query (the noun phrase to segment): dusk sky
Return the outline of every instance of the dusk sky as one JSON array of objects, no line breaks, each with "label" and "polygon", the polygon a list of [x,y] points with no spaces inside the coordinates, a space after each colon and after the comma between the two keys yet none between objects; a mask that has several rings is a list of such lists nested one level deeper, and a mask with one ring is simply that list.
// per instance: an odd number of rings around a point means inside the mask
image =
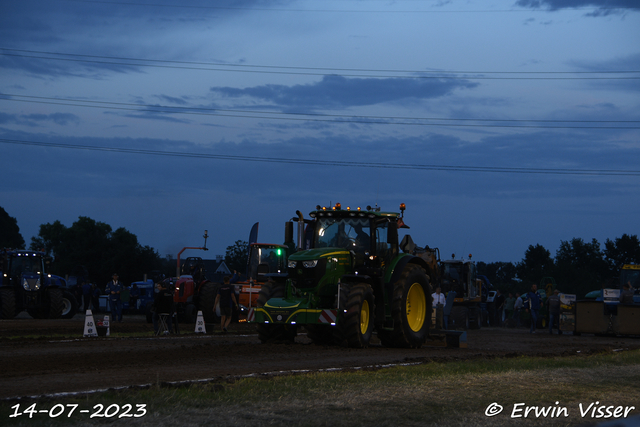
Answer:
[{"label": "dusk sky", "polygon": [[201,246],[204,229],[209,230],[209,252],[190,251],[183,255],[214,258],[237,240],[247,240],[251,226],[260,221],[259,242],[283,243],[285,223],[299,210],[306,215],[318,205],[375,206],[391,212],[406,203],[405,220],[415,243],[439,248],[444,259],[452,253],[486,262],[522,260],[528,245],[542,244],[554,255],[561,242],[577,237],[588,241],[640,234],[640,6],[638,0],[322,0],[104,0],[0,0],[0,205],[17,221],[27,246],[42,224],[59,220],[68,227],[82,215],[127,230],[163,255],[175,255],[183,246]]}]

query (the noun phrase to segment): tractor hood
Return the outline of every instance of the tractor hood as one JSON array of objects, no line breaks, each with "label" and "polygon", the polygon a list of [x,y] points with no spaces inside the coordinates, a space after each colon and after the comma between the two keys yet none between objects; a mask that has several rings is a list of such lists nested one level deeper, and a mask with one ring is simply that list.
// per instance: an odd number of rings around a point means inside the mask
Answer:
[{"label": "tractor hood", "polygon": [[289,257],[289,260],[296,261],[300,261],[315,260],[319,259],[323,257],[342,257],[351,255],[348,251],[343,248],[330,247],[328,248],[322,248],[310,249],[297,252],[293,254]]},{"label": "tractor hood", "polygon": [[288,276],[292,281],[295,288],[308,290],[314,288],[318,289],[326,287],[326,293],[333,295],[332,286],[338,283],[340,277],[351,269],[352,259],[350,252],[342,248],[328,247],[305,250],[297,252],[289,257],[288,262]]},{"label": "tractor hood", "polygon": [[42,284],[40,275],[36,273],[23,273],[21,276],[21,284],[25,291],[32,291],[39,290]]}]

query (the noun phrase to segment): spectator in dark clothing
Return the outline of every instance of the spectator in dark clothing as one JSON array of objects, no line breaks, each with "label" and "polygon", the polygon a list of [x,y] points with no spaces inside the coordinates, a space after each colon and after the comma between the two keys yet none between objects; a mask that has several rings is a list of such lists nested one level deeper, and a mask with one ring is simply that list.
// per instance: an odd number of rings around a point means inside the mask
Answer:
[{"label": "spectator in dark clothing", "polygon": [[504,306],[505,298],[502,294],[500,290],[497,290],[496,293],[494,300],[495,306],[495,315],[494,324],[499,327],[502,323],[502,315]]},{"label": "spectator in dark clothing", "polygon": [[235,287],[230,284],[230,279],[227,275],[223,280],[223,284],[218,289],[218,293],[215,300],[214,307],[214,311],[219,302],[220,306],[221,320],[221,329],[223,333],[227,332],[227,328],[231,322],[232,310],[232,302],[234,307],[237,308],[237,301],[235,295]]},{"label": "spectator in dark clothing", "polygon": [[85,312],[91,308],[91,299],[93,292],[93,288],[92,284],[87,282],[83,282],[81,286],[83,302],[83,308]]},{"label": "spectator in dark clothing", "polygon": [[240,299],[240,292],[242,285],[237,283],[240,281],[241,277],[237,272],[237,270],[234,270],[234,273],[230,279],[230,283],[234,289],[236,301],[238,303],[232,311],[232,321],[236,322],[239,320],[239,316],[240,312],[238,307]]},{"label": "spectator in dark clothing", "polygon": [[530,313],[531,319],[530,333],[534,333],[537,325],[537,320],[539,312],[541,305],[541,300],[540,296],[537,291],[537,285],[533,284],[530,291],[528,292],[527,310]]},{"label": "spectator in dark clothing", "polygon": [[162,314],[168,314],[167,323],[168,330],[161,332],[169,333],[172,329],[172,316],[174,308],[173,305],[173,287],[170,279],[166,279],[162,282],[156,284],[156,292],[154,298],[154,310],[152,318],[154,329],[157,335],[159,327],[159,316]]},{"label": "spectator in dark clothing", "polygon": [[93,289],[92,298],[92,302],[94,309],[98,309],[99,307],[99,300],[101,294],[102,296],[102,292],[101,289],[97,286],[93,284],[92,285]]},{"label": "spectator in dark clothing", "polygon": [[122,308],[121,293],[123,289],[123,285],[118,279],[118,274],[114,273],[112,277],[112,281],[108,282],[105,288],[105,291],[109,297],[109,302],[112,315],[112,321],[115,322],[115,321],[122,322]]}]

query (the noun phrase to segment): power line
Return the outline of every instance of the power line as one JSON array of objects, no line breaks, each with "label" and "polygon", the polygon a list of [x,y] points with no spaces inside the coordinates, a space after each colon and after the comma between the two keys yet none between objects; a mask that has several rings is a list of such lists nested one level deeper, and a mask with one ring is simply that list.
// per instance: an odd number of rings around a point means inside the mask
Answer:
[{"label": "power line", "polygon": [[[471,118],[442,118],[387,116],[358,116],[315,113],[280,112],[194,107],[181,107],[100,101],[7,94],[0,93],[0,100],[66,106],[167,114],[182,114],[242,118],[285,120],[340,123],[377,124],[425,126],[460,127],[522,128],[557,129],[640,129],[640,126],[604,126],[604,124],[638,124],[640,120],[561,120],[539,119],[493,119]],[[589,126],[581,125],[575,126],[563,125],[547,126],[539,125],[528,125],[523,123],[559,124],[570,123],[599,124],[595,126]],[[16,97],[28,99],[15,99],[6,97]],[[480,122],[478,123],[463,123],[459,122]]]},{"label": "power line", "polygon": [[[485,80],[629,80],[640,79],[640,76],[631,76],[627,74],[639,74],[640,70],[567,71],[474,71],[400,70],[314,67],[232,64],[204,62],[164,60],[105,56],[26,50],[0,47],[0,55],[23,58],[109,65],[209,71],[274,74],[322,76],[332,76],[339,75],[343,77],[378,78],[442,79]],[[352,74],[354,73],[405,73],[409,75]],[[580,77],[557,77],[566,75],[577,75]],[[510,76],[484,76],[485,74]],[[615,74],[623,74],[623,76],[610,76]],[[58,55],[56,56],[40,56],[38,55]],[[603,74],[607,76],[593,76]]]},{"label": "power line", "polygon": [[[438,10],[378,10],[346,9],[342,10],[336,9],[309,9],[275,8],[242,7],[220,6],[200,6],[151,3],[125,2],[100,0],[65,0],[74,2],[96,4],[110,4],[128,6],[136,6],[196,9],[225,10],[260,11],[277,12],[300,12],[323,13],[413,13],[437,14],[448,13],[513,13],[550,12],[546,9],[498,9],[452,10],[436,9]],[[626,7],[607,7],[606,10],[637,10],[637,8],[628,6]],[[593,10],[598,8],[582,7],[571,7],[570,10]]]},{"label": "power line", "polygon": [[617,176],[640,176],[640,170],[607,170],[585,169],[553,168],[528,168],[467,166],[457,165],[430,165],[368,162],[353,162],[330,160],[331,161],[274,157],[246,156],[239,156],[218,154],[166,151],[99,146],[74,144],[49,143],[32,141],[0,139],[0,143],[51,148],[107,152],[175,157],[198,158],[202,159],[250,162],[294,164],[305,165],[391,169],[452,171],[457,172],[481,172],[504,173],[533,174],[578,175]]}]

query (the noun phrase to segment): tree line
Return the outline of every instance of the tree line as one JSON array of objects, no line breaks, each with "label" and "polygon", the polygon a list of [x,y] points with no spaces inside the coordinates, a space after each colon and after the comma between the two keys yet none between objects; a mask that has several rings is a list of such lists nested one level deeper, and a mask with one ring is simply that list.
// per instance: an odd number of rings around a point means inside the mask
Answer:
[{"label": "tree line", "polygon": [[493,285],[503,292],[521,292],[529,290],[532,284],[539,284],[544,277],[553,277],[559,290],[564,293],[576,294],[578,298],[584,297],[586,293],[606,287],[617,288],[620,267],[624,264],[640,264],[640,242],[637,235],[623,235],[612,240],[607,239],[603,249],[596,239],[586,242],[580,238],[575,238],[569,241],[562,241],[553,258],[550,251],[538,244],[529,246],[522,261],[514,264],[510,262],[477,263],[478,274],[486,275]]},{"label": "tree line", "polygon": [[[160,256],[152,247],[140,244],[136,235],[123,228],[113,229],[110,225],[81,216],[69,228],[59,221],[40,225],[38,235],[32,238],[28,249],[44,252],[53,259],[48,272],[60,276],[75,276],[102,286],[117,272],[124,284],[142,280],[146,273],[148,278],[159,275],[168,277],[175,276],[175,260],[169,260]],[[26,245],[18,227],[17,220],[0,207],[0,248],[24,249]],[[225,262],[230,269],[244,272],[248,255],[247,242],[237,240],[234,245],[227,247]]]}]

